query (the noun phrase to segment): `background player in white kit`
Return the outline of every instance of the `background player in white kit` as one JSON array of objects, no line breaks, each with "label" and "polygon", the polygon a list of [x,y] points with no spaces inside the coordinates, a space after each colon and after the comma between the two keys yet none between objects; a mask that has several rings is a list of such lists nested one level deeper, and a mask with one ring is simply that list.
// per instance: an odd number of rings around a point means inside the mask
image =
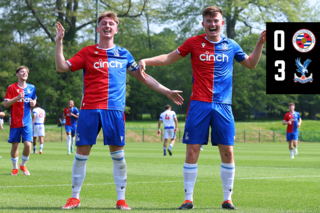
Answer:
[{"label": "background player in white kit", "polygon": [[44,111],[41,107],[40,109],[40,104],[37,102],[33,110],[33,122],[32,120],[33,126],[33,153],[36,153],[36,145],[37,137],[39,137],[40,143],[40,148],[39,153],[42,154],[43,148],[44,139],[45,133],[45,129],[44,125],[46,118],[45,109]]},{"label": "background player in white kit", "polygon": [[173,111],[171,111],[171,107],[170,105],[166,105],[165,107],[166,111],[163,112],[160,116],[158,126],[158,134],[159,136],[161,132],[160,128],[161,124],[161,120],[164,124],[164,143],[163,148],[164,152],[164,156],[166,156],[166,152],[167,142],[170,137],[171,141],[171,142],[168,149],[170,156],[172,155],[171,149],[173,148],[175,141],[175,133],[177,130],[178,125],[178,121],[176,115],[177,114]]},{"label": "background player in white kit", "polygon": [[5,115],[5,114],[0,106],[0,129],[3,130],[3,118]]}]

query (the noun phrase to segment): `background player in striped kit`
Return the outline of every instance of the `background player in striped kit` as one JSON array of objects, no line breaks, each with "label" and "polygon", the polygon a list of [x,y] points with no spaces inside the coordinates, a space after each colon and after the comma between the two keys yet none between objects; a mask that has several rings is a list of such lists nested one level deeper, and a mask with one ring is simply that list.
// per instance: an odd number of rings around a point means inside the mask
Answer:
[{"label": "background player in striped kit", "polygon": [[[295,107],[295,105],[294,103],[290,103],[288,107],[289,108],[289,112],[285,114],[283,121],[283,125],[288,125],[287,128],[287,134],[286,138],[288,143],[289,143],[289,149],[291,156],[291,158],[294,158],[294,154],[296,155],[298,155],[298,142],[299,132],[298,128],[301,126],[302,120],[300,116],[299,112],[294,111]],[[293,153],[293,147],[295,152],[296,153]]]},{"label": "background player in striped kit", "polygon": [[77,121],[79,114],[79,110],[75,107],[74,106],[74,102],[73,100],[69,100],[68,105],[70,106],[64,109],[63,118],[66,120],[65,127],[66,132],[67,136],[67,147],[68,151],[67,154],[69,155],[74,152],[75,136],[76,131],[77,127]]},{"label": "background player in striped kit", "polygon": [[44,111],[41,107],[40,109],[40,104],[37,102],[33,110],[33,122],[32,120],[33,126],[33,152],[35,155],[36,151],[36,147],[37,137],[39,137],[40,142],[39,153],[42,154],[43,150],[44,140],[45,132],[45,128],[44,123],[45,125],[46,118],[45,109]]},{"label": "background player in striped kit", "polygon": [[22,159],[21,163],[19,167],[25,175],[30,175],[30,173],[26,167],[26,162],[28,161],[31,150],[32,136],[32,127],[31,110],[31,106],[35,106],[37,97],[35,88],[33,85],[26,83],[28,76],[29,70],[26,66],[21,66],[16,69],[16,75],[18,79],[18,82],[9,86],[6,93],[4,101],[4,105],[6,108],[11,107],[11,112],[10,133],[9,137],[8,142],[12,144],[11,153],[11,159],[13,166],[13,170],[11,175],[17,175],[18,171],[18,165],[19,155],[18,150],[22,135],[22,141],[24,144],[24,148],[22,154]]},{"label": "background player in striped kit", "polygon": [[165,123],[164,124],[164,134],[163,139],[164,137],[164,142],[163,146],[164,156],[166,156],[166,151],[168,138],[169,139],[171,140],[168,150],[168,151],[171,157],[172,153],[171,149],[173,148],[175,142],[176,134],[178,126],[178,122],[177,117],[175,112],[171,110],[171,106],[170,105],[166,105],[165,107],[166,111],[165,111],[162,113],[161,113],[158,124],[158,135],[160,135],[161,131],[160,126],[161,128],[161,122]]},{"label": "background player in striped kit", "polygon": [[84,83],[83,96],[79,118],[76,143],[77,149],[72,170],[72,195],[63,209],[72,209],[80,206],[80,191],[85,177],[86,169],[86,164],[92,147],[96,142],[97,136],[102,127],[104,138],[104,145],[108,145],[111,157],[113,161],[113,175],[116,187],[117,195],[116,209],[130,210],[125,200],[125,191],[127,183],[127,169],[124,155],[125,135],[124,116],[126,85],[126,76],[128,71],[136,78],[152,89],[167,96],[171,100],[180,106],[184,99],[178,94],[182,91],[172,91],[160,84],[150,76],[146,76],[138,71],[138,66],[134,59],[129,51],[114,44],[114,36],[117,34],[119,21],[117,15],[113,12],[107,11],[99,15],[97,31],[100,35],[99,44],[85,47],[81,50],[73,57],[66,61],[63,55],[63,39],[65,31],[60,23],[57,24],[56,35],[56,68],[58,72],[65,72],[83,69],[83,79]]},{"label": "background player in striped kit", "polygon": [[234,119],[231,107],[232,89],[233,59],[249,69],[254,69],[260,58],[264,44],[266,40],[266,31],[262,32],[259,38],[255,49],[251,55],[247,56],[238,44],[233,40],[219,35],[224,24],[222,9],[212,6],[204,9],[202,14],[203,20],[202,25],[206,34],[192,37],[186,40],[182,46],[170,53],[142,60],[138,63],[142,73],[146,66],[159,66],[168,65],[181,59],[190,53],[193,70],[193,86],[185,128],[183,143],[187,143],[187,150],[185,163],[183,168],[185,196],[185,201],[178,209],[189,209],[194,208],[193,203],[193,193],[198,171],[197,162],[199,156],[201,144],[208,144],[209,126],[211,126],[211,139],[212,145],[218,145],[221,158],[221,177],[223,188],[223,202],[221,207],[225,209],[235,209],[231,199],[233,188],[235,169],[233,153],[234,138],[235,132]]}]

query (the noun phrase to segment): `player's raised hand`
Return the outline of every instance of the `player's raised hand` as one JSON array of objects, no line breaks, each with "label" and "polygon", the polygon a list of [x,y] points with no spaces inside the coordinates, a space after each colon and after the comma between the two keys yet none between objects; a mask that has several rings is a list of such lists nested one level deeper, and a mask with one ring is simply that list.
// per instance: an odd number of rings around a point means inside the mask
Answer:
[{"label": "player's raised hand", "polygon": [[65,32],[65,30],[59,21],[56,26],[58,27],[56,29],[55,27],[56,35],[56,43],[58,40],[62,40],[64,36]]},{"label": "player's raised hand", "polygon": [[258,38],[258,42],[264,44],[266,41],[266,30],[264,30],[260,35],[259,40]]},{"label": "player's raised hand", "polygon": [[184,100],[179,94],[180,93],[181,93],[184,91],[172,90],[167,94],[167,97],[177,105],[182,105]]},{"label": "player's raised hand", "polygon": [[142,60],[140,60],[139,65],[139,71],[141,75],[144,79],[145,80],[147,79],[145,78],[149,76],[145,73],[146,67],[146,65],[144,61]]}]

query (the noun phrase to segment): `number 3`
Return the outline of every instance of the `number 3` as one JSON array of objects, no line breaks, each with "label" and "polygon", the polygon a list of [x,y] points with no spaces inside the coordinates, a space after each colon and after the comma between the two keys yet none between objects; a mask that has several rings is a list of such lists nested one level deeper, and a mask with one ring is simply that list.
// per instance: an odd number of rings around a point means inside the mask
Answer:
[{"label": "number 3", "polygon": [[280,74],[281,75],[275,74],[275,80],[278,81],[284,81],[285,79],[285,62],[282,60],[278,60],[276,61],[275,62],[275,67],[278,67],[279,63],[281,66],[278,70],[278,71]]}]

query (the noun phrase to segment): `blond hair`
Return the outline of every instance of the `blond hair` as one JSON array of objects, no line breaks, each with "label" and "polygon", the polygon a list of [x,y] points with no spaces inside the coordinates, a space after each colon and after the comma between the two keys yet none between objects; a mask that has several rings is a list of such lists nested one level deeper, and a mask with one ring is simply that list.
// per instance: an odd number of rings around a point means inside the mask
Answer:
[{"label": "blond hair", "polygon": [[106,17],[110,17],[111,18],[118,24],[119,24],[119,20],[116,13],[115,13],[111,11],[106,11],[102,13],[101,13],[98,18],[98,25],[102,19]]}]

